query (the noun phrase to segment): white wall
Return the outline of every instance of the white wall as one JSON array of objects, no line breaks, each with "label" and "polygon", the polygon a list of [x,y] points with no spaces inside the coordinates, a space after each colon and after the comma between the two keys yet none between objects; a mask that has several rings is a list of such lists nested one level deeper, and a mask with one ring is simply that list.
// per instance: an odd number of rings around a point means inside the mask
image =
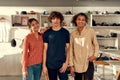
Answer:
[{"label": "white wall", "polygon": [[68,10],[70,10],[74,12],[75,13],[81,12],[92,11],[107,11],[111,12],[118,11],[120,10],[120,7],[0,7],[0,15],[8,15],[9,16],[13,14],[16,14],[16,11],[20,12],[23,11],[28,11],[26,12],[34,11],[42,13],[42,12],[48,10],[46,11],[51,11],[55,10],[59,11],[63,13]]},{"label": "white wall", "polygon": [[81,12],[94,11],[99,11],[103,12],[106,11],[110,12],[119,11],[120,9],[120,7],[74,7],[73,10],[75,13]]}]

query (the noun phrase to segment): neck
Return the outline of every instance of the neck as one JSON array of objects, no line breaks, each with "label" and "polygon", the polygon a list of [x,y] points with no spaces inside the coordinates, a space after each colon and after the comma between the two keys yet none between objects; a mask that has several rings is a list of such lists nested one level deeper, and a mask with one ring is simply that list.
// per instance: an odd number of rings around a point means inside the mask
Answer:
[{"label": "neck", "polygon": [[38,32],[33,32],[33,34],[34,34],[36,39],[38,40]]},{"label": "neck", "polygon": [[78,27],[78,31],[81,32],[82,31],[84,27]]},{"label": "neck", "polygon": [[53,26],[52,29],[55,30],[60,30],[62,28],[59,26]]},{"label": "neck", "polygon": [[81,33],[84,27],[78,27],[78,31],[81,36]]},{"label": "neck", "polygon": [[37,34],[39,33],[34,31],[31,33]]}]

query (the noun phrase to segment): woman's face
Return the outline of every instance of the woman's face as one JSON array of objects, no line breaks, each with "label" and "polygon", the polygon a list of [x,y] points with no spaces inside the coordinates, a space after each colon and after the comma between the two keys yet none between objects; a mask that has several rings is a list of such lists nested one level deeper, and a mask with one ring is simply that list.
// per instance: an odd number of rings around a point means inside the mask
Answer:
[{"label": "woman's face", "polygon": [[86,24],[86,18],[83,16],[78,16],[76,20],[76,23],[78,27],[84,27]]},{"label": "woman's face", "polygon": [[54,25],[55,27],[60,26],[60,18],[55,17],[56,18],[52,18],[51,22],[53,27]]},{"label": "woman's face", "polygon": [[39,23],[37,21],[33,20],[31,24],[31,28],[32,32],[38,32],[39,28]]}]

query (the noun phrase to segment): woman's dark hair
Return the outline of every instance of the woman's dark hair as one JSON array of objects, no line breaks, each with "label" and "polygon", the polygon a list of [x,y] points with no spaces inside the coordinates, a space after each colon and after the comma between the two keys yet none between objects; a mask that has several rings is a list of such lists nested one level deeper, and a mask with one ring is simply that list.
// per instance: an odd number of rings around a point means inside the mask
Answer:
[{"label": "woman's dark hair", "polygon": [[88,22],[88,18],[86,14],[84,13],[79,13],[74,16],[73,17],[71,22],[76,26],[77,26],[76,19],[77,21],[78,16],[84,16],[86,21],[87,22]]},{"label": "woman's dark hair", "polygon": [[34,18],[30,18],[28,21],[28,25],[29,29],[31,28],[31,24],[33,21],[37,21],[35,22],[39,23],[38,20],[37,20]]},{"label": "woman's dark hair", "polygon": [[60,19],[60,23],[62,23],[64,19],[63,15],[59,12],[57,11],[53,11],[50,13],[50,17],[49,15],[48,19],[50,23],[52,19],[55,18],[59,18]]}]

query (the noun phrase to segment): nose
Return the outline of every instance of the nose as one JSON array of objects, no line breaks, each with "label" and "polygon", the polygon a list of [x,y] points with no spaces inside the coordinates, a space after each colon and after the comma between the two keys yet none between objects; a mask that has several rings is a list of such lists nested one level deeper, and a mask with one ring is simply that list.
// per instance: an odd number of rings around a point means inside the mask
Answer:
[{"label": "nose", "polygon": [[57,18],[53,19],[56,21],[57,21]]}]

